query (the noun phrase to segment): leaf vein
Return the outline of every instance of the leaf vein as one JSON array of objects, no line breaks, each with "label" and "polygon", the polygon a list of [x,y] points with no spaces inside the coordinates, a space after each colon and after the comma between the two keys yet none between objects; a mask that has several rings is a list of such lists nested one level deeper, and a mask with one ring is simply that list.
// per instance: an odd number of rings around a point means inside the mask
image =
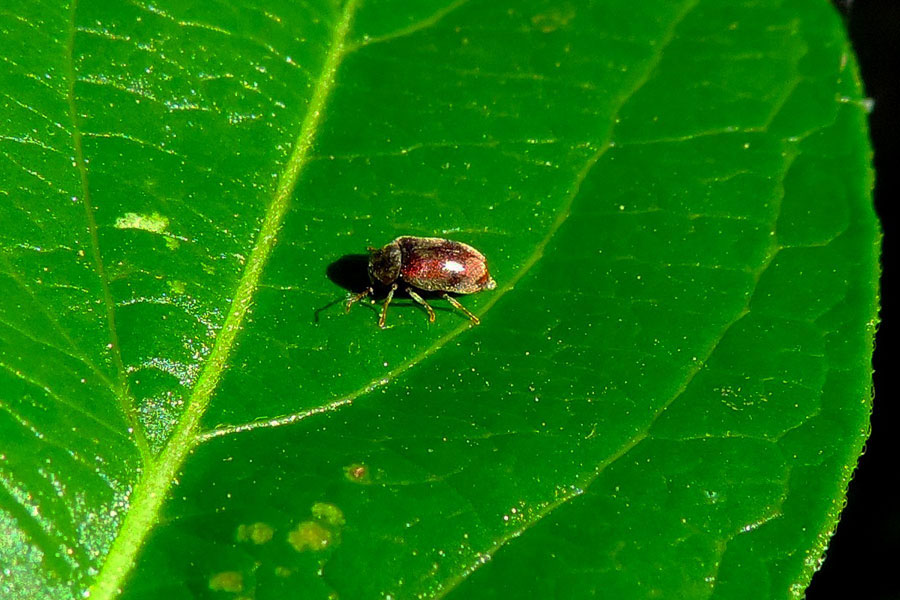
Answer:
[{"label": "leaf vein", "polygon": [[[47,397],[68,408],[87,417],[111,432],[118,436],[126,437],[119,428],[109,423],[87,410],[53,391],[49,386],[36,379],[29,377],[19,370],[8,364],[0,362],[0,368],[7,371],[17,378],[28,384],[33,386],[43,392]],[[29,428],[36,434],[41,434],[29,424]],[[4,403],[0,403],[0,407],[9,410]]]},{"label": "leaf vein", "polygon": [[[750,307],[760,280],[771,265],[782,248],[778,245],[775,233],[780,215],[783,197],[783,192],[775,206],[771,227],[773,234],[767,254],[753,273],[753,282],[746,294],[745,305],[732,320],[726,323],[714,340],[702,359],[697,360],[686,376],[681,386],[660,406],[640,432],[629,439],[612,455],[597,465],[592,473],[584,480],[573,485],[577,492],[553,501],[537,512],[534,518],[515,530],[503,536],[486,552],[481,554],[478,560],[467,568],[444,589],[439,597],[449,592],[511,541],[517,538],[552,514],[559,507],[584,494],[609,466],[620,460],[643,441],[651,436],[651,430],[657,421],[689,388],[692,381],[703,369],[731,329],[751,312]],[[796,156],[790,156],[786,165],[785,173]]]},{"label": "leaf vein", "polygon": [[201,420],[220,381],[260,282],[264,268],[276,244],[277,236],[289,206],[290,199],[303,168],[310,160],[312,148],[328,98],[334,85],[338,68],[346,52],[345,42],[359,0],[348,0],[334,29],[330,45],[292,152],[280,176],[273,199],[266,212],[263,223],[236,290],[230,309],[208,359],[187,403],[183,416],[158,458],[148,465],[134,491],[130,508],[90,591],[93,599],[109,600],[118,594],[147,536],[155,525],[159,511],[180,469],[190,452],[202,439],[198,434]]},{"label": "leaf vein", "polygon": [[133,399],[129,390],[126,372],[122,358],[116,325],[115,308],[110,289],[109,280],[104,267],[100,245],[98,229],[94,214],[91,198],[87,167],[82,146],[82,134],[79,124],[75,96],[76,71],[74,61],[74,48],[77,29],[76,20],[78,5],[77,0],[72,0],[69,12],[69,34],[66,43],[66,55],[67,77],[66,98],[68,106],[69,118],[72,124],[71,136],[75,157],[75,163],[81,186],[81,199],[91,242],[91,251],[101,288],[110,340],[109,347],[118,375],[119,390],[116,395],[120,408],[132,432],[143,462],[147,462],[152,454],[143,428],[138,418]]},{"label": "leaf vein", "polygon": [[460,8],[469,2],[469,0],[455,0],[428,17],[416,23],[381,36],[367,38],[357,43],[347,51],[353,51],[366,46],[408,36],[435,25],[446,17],[446,16]]}]

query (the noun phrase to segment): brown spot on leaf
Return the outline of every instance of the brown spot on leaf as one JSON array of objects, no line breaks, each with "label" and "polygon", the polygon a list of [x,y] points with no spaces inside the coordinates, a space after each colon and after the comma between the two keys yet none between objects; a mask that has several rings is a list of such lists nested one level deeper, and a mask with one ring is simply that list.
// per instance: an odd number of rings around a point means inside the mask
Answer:
[{"label": "brown spot on leaf", "polygon": [[344,467],[345,478],[354,483],[359,483],[366,484],[370,483],[370,477],[369,468],[365,464],[355,463]]}]

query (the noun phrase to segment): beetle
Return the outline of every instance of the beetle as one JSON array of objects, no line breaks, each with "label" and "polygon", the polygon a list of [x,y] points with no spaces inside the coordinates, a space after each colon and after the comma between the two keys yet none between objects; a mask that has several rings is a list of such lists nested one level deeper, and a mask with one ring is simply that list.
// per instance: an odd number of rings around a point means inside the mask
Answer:
[{"label": "beetle", "polygon": [[373,294],[376,285],[388,287],[388,292],[380,314],[379,326],[384,329],[387,310],[395,292],[401,284],[405,284],[405,290],[411,298],[425,308],[430,322],[435,320],[434,310],[416,290],[431,292],[443,292],[442,297],[467,316],[476,326],[481,321],[448,293],[469,294],[496,288],[496,282],[490,275],[484,255],[468,244],[442,238],[428,237],[400,236],[381,248],[369,248],[368,273],[371,285],[361,292],[349,298],[346,305],[346,312],[350,311],[353,304]]}]

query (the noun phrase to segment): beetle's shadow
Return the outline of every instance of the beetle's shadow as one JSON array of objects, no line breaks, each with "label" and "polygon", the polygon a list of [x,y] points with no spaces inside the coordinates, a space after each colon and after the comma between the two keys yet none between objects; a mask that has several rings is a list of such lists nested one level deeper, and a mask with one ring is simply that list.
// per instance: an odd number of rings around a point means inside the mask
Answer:
[{"label": "beetle's shadow", "polygon": [[[370,285],[368,275],[368,255],[358,254],[350,254],[343,256],[328,265],[326,272],[327,277],[335,284],[354,294],[360,293]],[[313,319],[316,324],[320,321],[320,314],[333,306],[346,302],[348,297],[344,296],[331,301],[315,310]]]},{"label": "beetle's shadow", "polygon": [[360,293],[370,285],[368,274],[368,266],[369,256],[362,254],[349,254],[342,257],[328,265],[326,272],[329,279],[334,283],[352,293]]},{"label": "beetle's shadow", "polygon": [[[372,285],[368,274],[369,254],[348,254],[329,264],[326,270],[327,277],[334,283],[352,294],[359,294]],[[339,297],[314,311],[314,321],[318,324],[322,312],[338,304],[342,304],[347,301],[348,296]],[[382,300],[386,297],[388,289],[384,286],[375,285],[372,297],[376,300]],[[359,304],[378,313],[380,308],[368,302],[360,302]],[[438,298],[437,294],[426,292],[419,290],[420,295],[428,299]],[[402,290],[398,290],[394,298],[402,300],[409,297]],[[443,307],[434,306],[434,310],[442,312],[448,310]],[[398,305],[403,306],[405,302]]]}]

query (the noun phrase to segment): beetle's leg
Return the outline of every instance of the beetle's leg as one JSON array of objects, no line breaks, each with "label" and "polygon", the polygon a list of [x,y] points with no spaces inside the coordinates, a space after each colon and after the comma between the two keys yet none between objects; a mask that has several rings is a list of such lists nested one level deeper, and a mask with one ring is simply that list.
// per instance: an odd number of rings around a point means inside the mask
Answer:
[{"label": "beetle's leg", "polygon": [[388,292],[387,296],[383,305],[381,313],[379,320],[379,327],[385,328],[386,315],[388,306],[389,305],[398,286],[395,284],[393,284]]},{"label": "beetle's leg", "polygon": [[435,322],[435,314],[431,306],[419,295],[411,288],[407,286],[406,290],[412,299],[424,306],[428,313],[429,322]]},{"label": "beetle's leg", "polygon": [[477,316],[472,313],[462,305],[454,298],[445,292],[442,297],[449,302],[456,308],[461,311],[469,317],[473,323],[477,325],[480,324],[480,320]]},{"label": "beetle's leg", "polygon": [[348,299],[347,304],[346,302],[345,312],[349,313],[353,304],[363,299],[369,295],[375,293],[371,286],[366,288],[363,292],[357,294]]}]

